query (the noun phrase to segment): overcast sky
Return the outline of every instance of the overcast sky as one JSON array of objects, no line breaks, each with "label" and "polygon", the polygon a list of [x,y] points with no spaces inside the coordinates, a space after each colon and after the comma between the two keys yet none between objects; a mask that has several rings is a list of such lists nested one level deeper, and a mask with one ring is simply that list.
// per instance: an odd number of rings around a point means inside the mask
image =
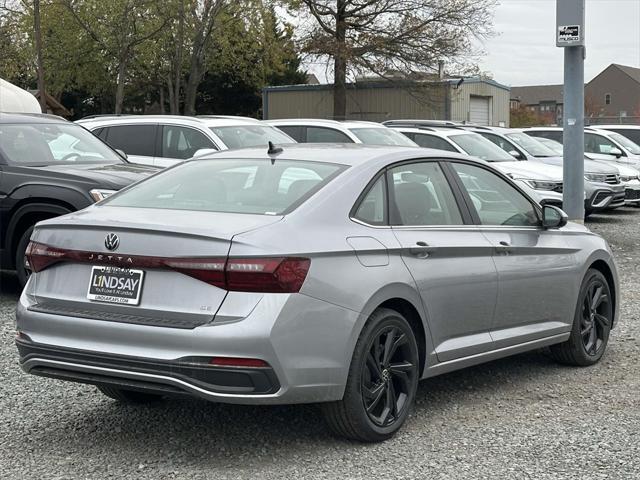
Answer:
[{"label": "overcast sky", "polygon": [[[484,48],[488,54],[480,62],[482,70],[492,73],[496,81],[510,86],[563,83],[563,49],[555,47],[555,16],[556,0],[501,0],[501,5],[496,9],[494,25],[498,35],[485,43]],[[584,78],[588,81],[613,62],[640,68],[640,0],[586,0],[586,27],[587,55]]]}]

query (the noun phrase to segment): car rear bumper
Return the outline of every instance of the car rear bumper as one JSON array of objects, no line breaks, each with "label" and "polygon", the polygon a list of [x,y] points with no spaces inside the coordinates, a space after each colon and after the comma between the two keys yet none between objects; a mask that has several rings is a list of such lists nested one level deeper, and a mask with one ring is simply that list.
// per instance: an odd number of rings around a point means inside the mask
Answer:
[{"label": "car rear bumper", "polygon": [[[265,295],[245,318],[219,323],[214,322],[191,329],[144,325],[39,312],[28,309],[36,300],[23,293],[16,312],[18,332],[17,344],[22,368],[27,373],[82,383],[113,386],[164,394],[187,395],[217,402],[251,404],[282,404],[332,401],[342,398],[352,351],[353,330],[360,321],[358,313],[300,294],[290,295]],[[268,367],[243,367],[210,365],[209,360],[214,357],[246,358],[264,360]]]}]

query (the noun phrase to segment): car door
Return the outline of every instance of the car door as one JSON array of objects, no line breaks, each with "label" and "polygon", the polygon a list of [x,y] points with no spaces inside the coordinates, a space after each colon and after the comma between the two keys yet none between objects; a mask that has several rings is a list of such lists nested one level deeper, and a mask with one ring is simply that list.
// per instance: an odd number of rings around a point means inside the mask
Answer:
[{"label": "car door", "polygon": [[155,154],[158,125],[154,124],[131,124],[129,125],[112,125],[105,128],[106,132],[100,132],[101,138],[104,136],[104,141],[113,148],[126,152],[129,162],[150,165],[155,165]]},{"label": "car door", "polygon": [[189,127],[178,125],[161,125],[162,133],[160,152],[156,155],[154,164],[158,166],[167,167],[186,160],[194,156],[197,151],[201,149],[218,149],[215,143],[203,133],[196,129]]},{"label": "car door", "polygon": [[[603,135],[587,132],[584,133],[584,151],[587,156],[593,160],[616,161],[620,161],[619,159],[623,154],[622,149],[612,141]],[[619,157],[610,152],[612,152],[618,150],[620,153]]]},{"label": "car door", "polygon": [[389,191],[389,213],[392,230],[400,243],[402,251],[402,258],[412,275],[422,299],[438,359],[443,362],[484,352],[492,349],[493,343],[489,332],[492,324],[497,292],[497,273],[492,257],[492,246],[478,228],[470,224],[469,212],[451,186],[439,161],[417,161],[396,166],[387,172],[387,180]]},{"label": "car door", "polygon": [[576,298],[577,248],[571,246],[563,230],[546,230],[541,227],[538,209],[526,196],[504,178],[488,167],[460,162],[451,162],[451,167],[456,173],[470,205],[474,219],[493,248],[493,257],[498,275],[498,291],[495,314],[491,334],[497,348],[518,344],[568,331],[571,327],[575,307],[568,299]]}]

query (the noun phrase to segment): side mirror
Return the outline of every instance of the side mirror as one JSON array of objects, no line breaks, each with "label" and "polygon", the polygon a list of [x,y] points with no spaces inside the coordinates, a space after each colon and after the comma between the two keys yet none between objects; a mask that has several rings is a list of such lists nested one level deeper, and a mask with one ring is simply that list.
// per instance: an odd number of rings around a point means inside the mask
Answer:
[{"label": "side mirror", "polygon": [[508,152],[510,155],[517,159],[522,159],[522,155],[517,151],[516,150],[512,150]]},{"label": "side mirror", "polygon": [[129,159],[128,158],[127,154],[122,150],[120,149],[115,149],[116,152],[125,160]]},{"label": "side mirror", "polygon": [[219,151],[213,148],[201,148],[196,151],[191,158],[195,158],[207,155]]},{"label": "side mirror", "polygon": [[609,152],[609,154],[613,155],[617,158],[621,158],[623,154],[623,152],[618,148],[613,147]]},{"label": "side mirror", "polygon": [[552,229],[561,228],[566,225],[568,221],[568,217],[566,213],[558,207],[551,205],[543,205],[542,217],[543,215],[542,224],[543,228],[548,229]]}]

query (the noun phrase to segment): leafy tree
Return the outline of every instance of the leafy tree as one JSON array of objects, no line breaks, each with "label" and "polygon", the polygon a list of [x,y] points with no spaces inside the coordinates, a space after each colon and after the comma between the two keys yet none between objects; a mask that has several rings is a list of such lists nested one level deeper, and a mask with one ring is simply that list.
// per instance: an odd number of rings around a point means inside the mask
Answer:
[{"label": "leafy tree", "polygon": [[461,69],[467,67],[473,50],[471,39],[475,37],[485,37],[491,34],[492,24],[491,8],[497,4],[496,0],[289,0],[288,5],[302,15],[300,42],[304,52],[313,58],[322,59],[333,63],[334,81],[334,118],[343,119],[346,113],[346,83],[349,73],[373,73],[384,77],[389,71],[402,71],[410,77],[412,73],[436,71],[440,59]]},{"label": "leafy tree", "polygon": [[167,15],[158,15],[157,7],[162,4],[152,0],[111,0],[107,2],[100,0],[62,0],[78,24],[104,52],[105,56],[116,76],[115,113],[118,114],[122,112],[124,97],[124,89],[128,76],[128,70],[137,50],[141,44],[158,36],[173,18]]}]

